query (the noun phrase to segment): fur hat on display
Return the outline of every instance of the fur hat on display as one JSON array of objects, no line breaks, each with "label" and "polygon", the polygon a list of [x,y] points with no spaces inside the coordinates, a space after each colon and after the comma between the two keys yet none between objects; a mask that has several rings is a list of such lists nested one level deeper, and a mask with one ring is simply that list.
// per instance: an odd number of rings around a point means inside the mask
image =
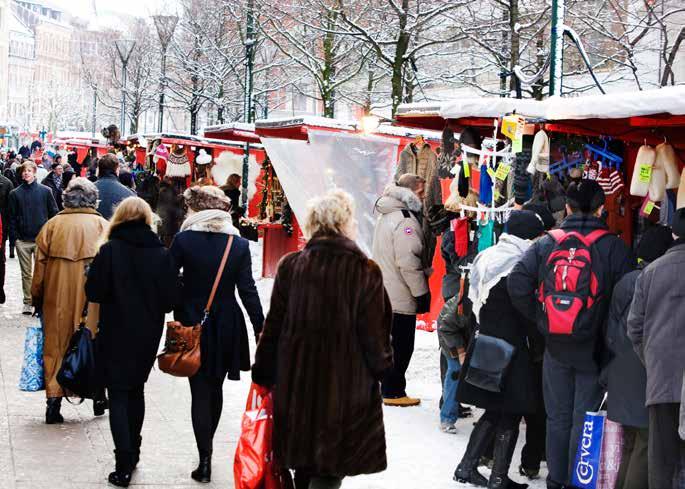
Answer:
[{"label": "fur hat on display", "polygon": [[220,188],[212,186],[193,186],[185,191],[183,195],[186,203],[189,209],[195,212],[214,209],[221,210],[228,212],[231,208],[231,201]]}]

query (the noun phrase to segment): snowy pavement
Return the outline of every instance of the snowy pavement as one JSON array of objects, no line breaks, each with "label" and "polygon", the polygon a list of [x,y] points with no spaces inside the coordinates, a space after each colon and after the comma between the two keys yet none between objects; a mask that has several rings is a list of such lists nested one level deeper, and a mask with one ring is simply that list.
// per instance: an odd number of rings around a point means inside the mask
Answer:
[{"label": "snowy pavement", "polygon": [[[5,290],[9,301],[0,308],[0,489],[73,489],[106,487],[106,475],[113,469],[112,441],[107,416],[94,419],[90,402],[76,407],[64,402],[65,425],[44,425],[45,392],[30,393],[20,392],[17,387],[23,355],[25,328],[36,323],[35,319],[21,315],[21,286],[18,260],[8,258]],[[465,448],[475,418],[459,420],[457,435],[443,434],[439,429],[438,403],[440,398],[439,361],[436,333],[417,331],[416,348],[408,374],[408,394],[422,398],[421,406],[410,408],[384,408],[388,453],[388,470],[379,474],[346,479],[342,487],[361,489],[427,488],[434,489],[459,489],[462,485],[452,481],[452,474]],[[196,453],[190,418],[190,394],[186,379],[173,378],[154,369],[146,386],[146,410],[141,463],[133,478],[132,487],[154,489],[200,488],[188,475],[196,463]],[[215,438],[213,481],[208,488],[233,488],[232,462],[240,429],[240,422],[249,385],[249,374],[239,382],[225,382],[223,416]],[[256,282],[264,305],[268,309],[272,280],[261,279]],[[514,480],[525,482],[516,472],[525,428],[522,424],[519,444],[510,473]],[[253,256],[255,278],[260,276],[261,248],[254,245]],[[545,487],[541,478],[531,485],[536,489]]]}]

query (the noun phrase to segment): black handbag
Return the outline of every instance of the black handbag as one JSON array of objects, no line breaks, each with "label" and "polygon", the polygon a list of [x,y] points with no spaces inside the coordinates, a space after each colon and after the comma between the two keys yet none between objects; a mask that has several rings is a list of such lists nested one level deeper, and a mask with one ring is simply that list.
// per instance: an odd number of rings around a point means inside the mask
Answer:
[{"label": "black handbag", "polygon": [[85,313],[78,328],[73,334],[68,348],[57,375],[57,380],[62,388],[83,399],[94,399],[99,389],[99,384],[95,361],[95,341],[90,330],[85,326]]},{"label": "black handbag", "polygon": [[465,377],[465,381],[474,386],[487,391],[498,393],[502,391],[505,378],[515,352],[515,347],[502,339],[478,333],[476,333],[468,366]]}]

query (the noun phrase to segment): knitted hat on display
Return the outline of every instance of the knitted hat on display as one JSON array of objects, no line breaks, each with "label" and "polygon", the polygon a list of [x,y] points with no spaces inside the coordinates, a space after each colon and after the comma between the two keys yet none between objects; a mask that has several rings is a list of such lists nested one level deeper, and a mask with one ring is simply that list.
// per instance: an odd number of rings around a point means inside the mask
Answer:
[{"label": "knitted hat on display", "polygon": [[217,209],[229,212],[231,208],[231,200],[226,196],[222,190],[214,186],[194,186],[187,189],[183,194],[187,205],[192,211],[197,212],[205,210]]},{"label": "knitted hat on display", "polygon": [[600,185],[594,180],[583,179],[578,182],[572,182],[569,186],[566,192],[566,201],[570,206],[578,209],[582,212],[586,214],[592,213],[605,203],[605,195]]},{"label": "knitted hat on display", "polygon": [[198,154],[194,162],[198,165],[206,165],[211,163],[212,161],[212,157],[207,153],[205,149],[200,149]]},{"label": "knitted hat on display", "polygon": [[169,154],[168,150],[164,144],[159,144],[156,149],[154,155],[156,159],[160,159],[168,162]]},{"label": "knitted hat on display", "polygon": [[638,258],[647,262],[651,262],[664,255],[673,242],[672,230],[667,227],[660,225],[656,225],[647,229],[644,233],[638,244],[636,252]]},{"label": "knitted hat on display", "polygon": [[508,220],[505,226],[505,233],[516,236],[522,239],[533,239],[541,235],[544,231],[543,223],[535,213],[527,210],[521,210],[517,211],[512,211]]}]

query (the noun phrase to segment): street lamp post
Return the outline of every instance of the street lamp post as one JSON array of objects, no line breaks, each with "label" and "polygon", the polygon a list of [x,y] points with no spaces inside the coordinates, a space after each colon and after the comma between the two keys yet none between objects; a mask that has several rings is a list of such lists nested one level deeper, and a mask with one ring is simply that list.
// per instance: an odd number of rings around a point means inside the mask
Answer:
[{"label": "street lamp post", "polygon": [[122,64],[122,90],[121,111],[120,126],[122,135],[126,135],[126,92],[127,70],[127,65],[136,43],[134,40],[126,39],[119,39],[115,41],[115,45]]},{"label": "street lamp post", "polygon": [[[245,40],[244,44],[245,48],[245,84],[244,105],[243,120],[248,123],[253,122],[253,91],[254,75],[253,70],[254,66],[255,44],[254,5],[254,0],[248,0],[247,3]],[[250,147],[249,142],[245,144],[244,149],[241,202],[243,209],[247,210],[248,204],[248,188],[249,166],[249,157]]]},{"label": "street lamp post", "polygon": [[156,15],[152,17],[157,31],[161,47],[161,68],[160,83],[158,132],[163,132],[163,117],[165,93],[166,81],[166,58],[167,50],[173,36],[178,21],[178,17],[174,15]]}]

